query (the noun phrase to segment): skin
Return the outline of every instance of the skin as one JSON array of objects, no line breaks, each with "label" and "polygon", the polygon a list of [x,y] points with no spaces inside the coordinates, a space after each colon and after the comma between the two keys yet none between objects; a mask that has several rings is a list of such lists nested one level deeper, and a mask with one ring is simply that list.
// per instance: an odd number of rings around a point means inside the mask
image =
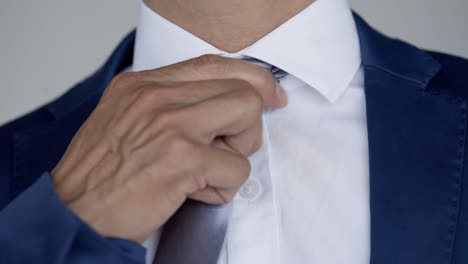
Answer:
[{"label": "skin", "polygon": [[[281,108],[287,106],[287,95],[269,71],[245,61],[209,55],[199,57],[154,70],[119,74],[106,89],[98,105],[73,138],[64,155],[51,173],[56,191],[68,208],[101,235],[142,242],[167,221],[188,198],[211,204],[223,204],[232,199],[251,171],[248,157],[258,150],[262,143],[261,114],[265,107]],[[314,1],[312,0],[233,0],[227,1],[205,0],[190,1],[172,0],[147,0],[148,5],[163,16],[222,50],[236,52],[258,40]]]},{"label": "skin", "polygon": [[287,104],[286,94],[268,70],[244,61],[211,55],[205,55],[186,61],[154,70],[119,74],[106,89],[96,108],[74,137],[61,160],[51,173],[56,191],[69,209],[103,236],[122,238],[139,242],[146,240],[153,231],[163,225],[172,214],[189,198],[212,204],[222,204],[231,200],[251,171],[247,158],[261,146],[261,115],[264,107],[282,108]]},{"label": "skin", "polygon": [[206,0],[188,1],[184,0],[145,0],[146,4],[157,13],[177,25],[221,50],[234,53],[252,44],[276,28],[314,2],[316,0]]}]

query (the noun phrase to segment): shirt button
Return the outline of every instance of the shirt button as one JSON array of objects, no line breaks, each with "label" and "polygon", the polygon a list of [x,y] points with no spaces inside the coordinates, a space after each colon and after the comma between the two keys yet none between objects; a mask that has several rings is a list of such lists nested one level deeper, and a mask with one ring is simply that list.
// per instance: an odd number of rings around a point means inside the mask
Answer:
[{"label": "shirt button", "polygon": [[243,199],[247,200],[252,201],[256,200],[260,195],[262,191],[262,187],[260,182],[255,178],[249,178],[243,185],[240,189],[239,192],[239,196]]}]

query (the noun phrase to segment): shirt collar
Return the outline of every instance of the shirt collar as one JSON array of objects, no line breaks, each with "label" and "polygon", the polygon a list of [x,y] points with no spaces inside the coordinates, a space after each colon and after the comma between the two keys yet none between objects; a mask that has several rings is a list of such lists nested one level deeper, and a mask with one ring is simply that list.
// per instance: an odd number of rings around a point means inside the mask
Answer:
[{"label": "shirt collar", "polygon": [[361,65],[361,58],[358,34],[352,13],[347,0],[316,0],[315,2],[251,45],[236,53],[228,53],[217,48],[164,18],[152,10],[142,1],[135,45],[133,66],[132,70],[137,71],[161,67],[206,54],[216,54],[230,57],[251,56],[276,66],[296,77],[315,89],[331,102],[336,101],[349,85]]}]

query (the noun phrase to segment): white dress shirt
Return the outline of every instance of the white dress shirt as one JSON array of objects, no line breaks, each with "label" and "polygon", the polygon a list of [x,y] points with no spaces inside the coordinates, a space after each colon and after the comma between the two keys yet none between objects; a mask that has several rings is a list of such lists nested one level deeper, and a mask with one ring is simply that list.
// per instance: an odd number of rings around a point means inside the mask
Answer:
[{"label": "white dress shirt", "polygon": [[[263,111],[263,146],[249,158],[252,166],[250,177],[234,198],[232,216],[218,264],[287,264],[306,263],[329,264],[361,264],[369,262],[370,248],[370,233],[367,130],[363,74],[361,64],[359,41],[355,24],[348,2],[344,0],[317,0],[308,7],[250,46],[236,53],[230,53],[220,50],[164,18],[142,3],[137,33],[132,71],[137,71],[158,68],[205,54],[217,54],[230,57],[251,56],[276,66],[289,73],[280,81],[288,96],[289,104],[285,109]],[[147,249],[147,264],[152,263],[160,233],[156,233],[143,244]]]}]

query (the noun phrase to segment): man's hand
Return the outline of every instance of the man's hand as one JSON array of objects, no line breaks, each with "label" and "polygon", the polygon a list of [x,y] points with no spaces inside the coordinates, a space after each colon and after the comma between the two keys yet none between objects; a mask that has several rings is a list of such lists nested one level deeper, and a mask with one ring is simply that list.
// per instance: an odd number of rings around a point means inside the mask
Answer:
[{"label": "man's hand", "polygon": [[203,56],[154,70],[119,74],[107,88],[96,108],[74,137],[60,162],[51,173],[58,194],[72,211],[102,235],[142,242],[156,229],[163,225],[172,214],[189,198],[212,204],[221,204],[231,200],[249,174],[250,167],[247,157],[255,152],[261,145],[261,115],[264,107],[284,107],[287,103],[286,94],[267,70],[244,61],[211,55]]}]

